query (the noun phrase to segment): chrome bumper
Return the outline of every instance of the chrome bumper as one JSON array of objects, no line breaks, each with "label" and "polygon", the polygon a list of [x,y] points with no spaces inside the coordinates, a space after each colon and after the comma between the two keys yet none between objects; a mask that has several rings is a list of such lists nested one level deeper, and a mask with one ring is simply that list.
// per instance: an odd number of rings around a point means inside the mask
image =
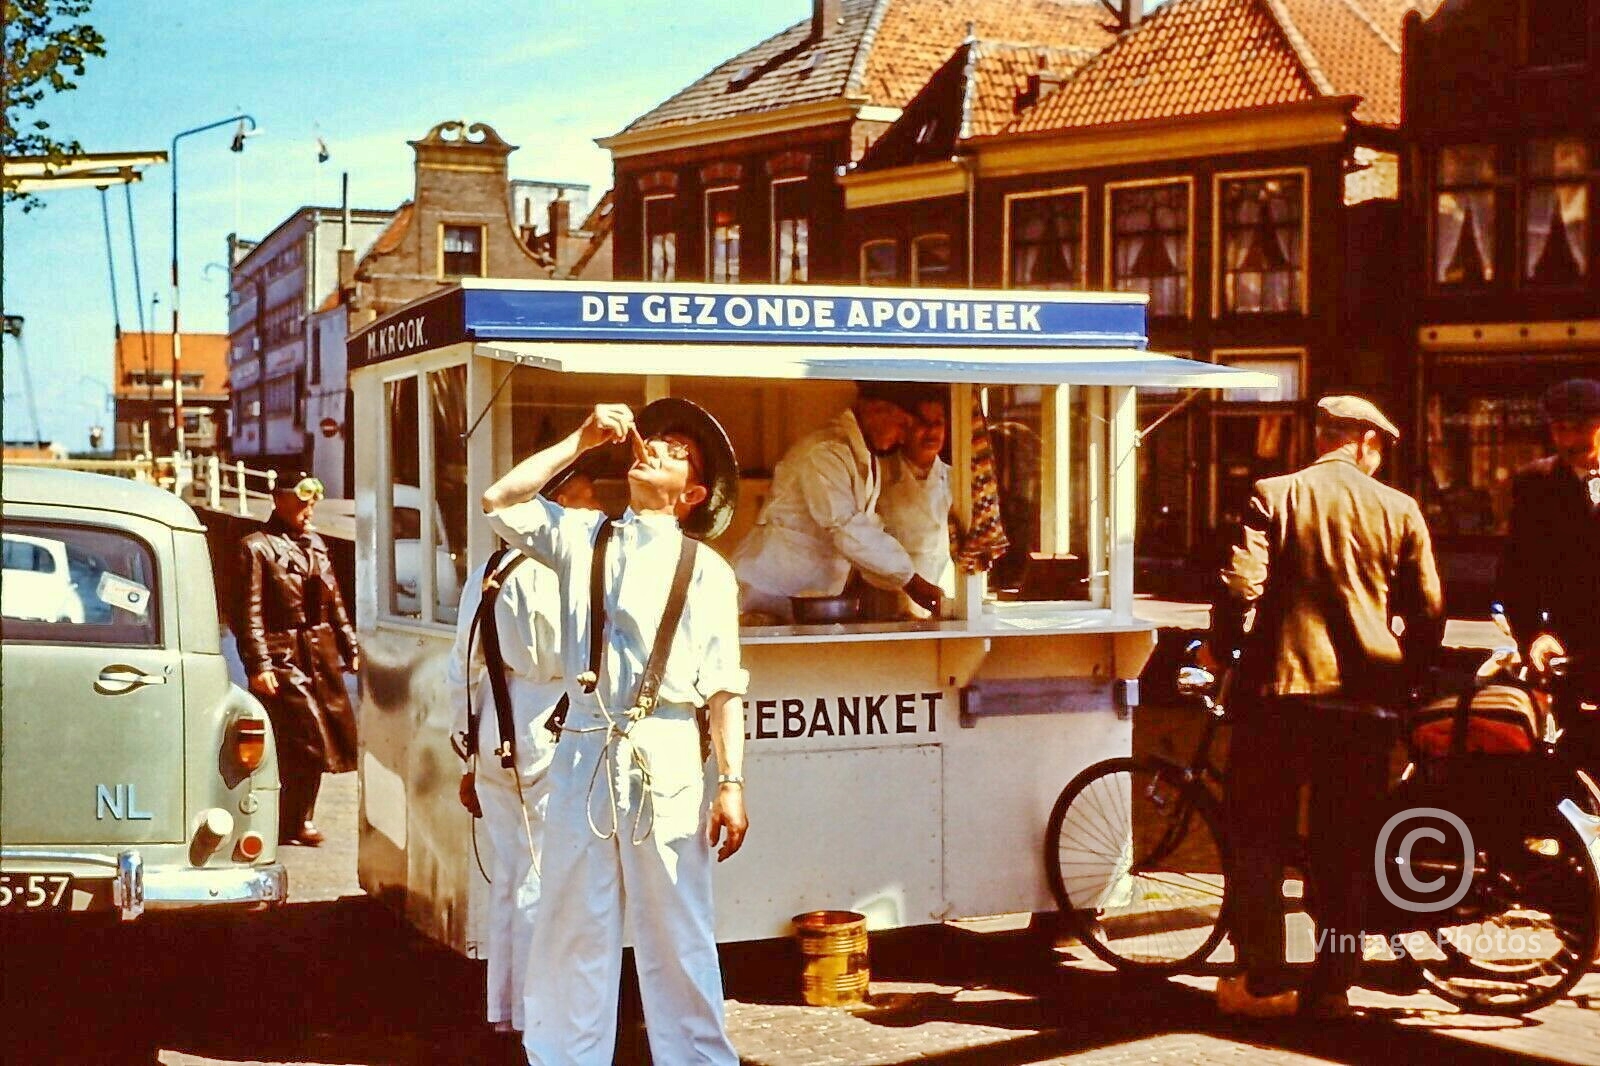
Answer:
[{"label": "chrome bumper", "polygon": [[287,897],[288,886],[287,871],[280,862],[265,866],[216,869],[172,868],[147,869],[138,851],[127,850],[117,856],[117,872],[113,887],[113,903],[124,921],[136,919],[147,909],[161,910],[220,905],[245,905],[260,906],[283,902]]},{"label": "chrome bumper", "polygon": [[0,852],[0,859],[10,862],[55,863],[114,869],[111,881],[112,906],[124,921],[132,921],[148,910],[164,910],[208,906],[263,906],[285,902],[288,890],[287,871],[281,863],[249,867],[213,868],[147,866],[138,849],[123,850],[113,858],[107,854],[47,849],[7,848]]}]

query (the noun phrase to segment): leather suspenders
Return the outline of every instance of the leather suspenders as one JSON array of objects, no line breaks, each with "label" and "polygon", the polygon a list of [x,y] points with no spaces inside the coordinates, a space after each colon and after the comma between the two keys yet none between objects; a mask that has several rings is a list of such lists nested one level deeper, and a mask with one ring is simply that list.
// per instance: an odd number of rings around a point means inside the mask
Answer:
[{"label": "leather suspenders", "polygon": [[[682,619],[699,544],[691,537],[683,536],[669,594],[631,714],[637,717],[650,713],[655,707],[674,637]],[[607,520],[602,522],[595,536],[590,574],[589,653],[587,670],[576,679],[586,693],[593,693],[598,685],[605,647],[607,620],[605,601],[605,556],[615,523]],[[564,701],[550,716],[546,727],[559,740],[568,708]]]},{"label": "leather suspenders", "polygon": [[[494,704],[500,742],[496,750],[503,768],[512,768],[516,765],[515,730],[511,700],[502,650],[499,641],[495,609],[499,594],[507,577],[528,558],[514,549],[500,548],[492,554],[486,566],[481,600],[473,624],[484,657]],[[469,754],[476,749],[481,713],[469,704],[466,747]],[[513,557],[502,567],[508,554]]]}]

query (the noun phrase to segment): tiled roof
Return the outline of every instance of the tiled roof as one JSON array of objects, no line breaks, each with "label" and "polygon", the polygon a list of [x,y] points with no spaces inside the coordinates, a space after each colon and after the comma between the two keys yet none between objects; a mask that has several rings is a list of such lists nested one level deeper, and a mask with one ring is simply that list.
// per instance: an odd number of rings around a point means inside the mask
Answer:
[{"label": "tiled roof", "polygon": [[[630,123],[624,133],[705,122],[793,105],[837,99],[846,96],[858,50],[868,34],[874,15],[886,0],[841,0],[842,23],[819,42],[810,42],[810,15],[774,36],[712,68],[707,74]],[[739,82],[733,81],[741,72],[747,76]]]},{"label": "tiled roof", "polygon": [[1080,48],[1095,53],[1113,41],[1114,17],[1096,0],[887,0],[882,22],[873,38],[863,76],[862,90],[871,103],[899,107],[908,103],[949,56],[952,48],[967,37],[969,24],[976,38]]},{"label": "tiled roof", "polygon": [[1027,91],[1031,77],[1040,74],[1066,81],[1097,54],[1094,50],[1072,47],[978,41],[975,50],[975,59],[969,71],[970,90],[965,107],[964,137],[975,137],[997,132],[1016,118],[1019,108],[1019,96]]},{"label": "tiled roof", "polygon": [[1169,0],[1133,30],[1124,34],[1061,89],[1006,127],[1006,132],[1032,132],[1222,112],[1308,100],[1324,96],[1360,96],[1356,118],[1379,125],[1399,124],[1401,20],[1408,10],[1433,11],[1439,0]]},{"label": "tiled roof", "polygon": [[594,233],[603,223],[609,227],[614,204],[614,189],[608,189],[590,211],[577,229],[581,232]]},{"label": "tiled roof", "polygon": [[[1077,76],[1005,127],[1008,132],[1044,131],[1236,110],[1312,99],[1318,93],[1264,0],[1170,0],[1080,71]],[[1337,3],[1341,0],[1311,0],[1320,3]]]},{"label": "tiled roof", "polygon": [[1042,72],[1064,80],[1096,54],[1086,49],[980,40],[963,43],[929,80],[920,93],[906,105],[902,114],[868,149],[856,169],[867,171],[949,159],[962,139],[997,132],[1015,118],[1031,77]]},{"label": "tiled roof", "polygon": [[795,105],[839,99],[861,99],[870,104],[900,108],[912,101],[968,34],[969,25],[979,37],[1076,47],[1096,52],[1113,39],[1113,19],[1098,0],[841,0],[841,23],[819,43],[810,39],[810,16],[719,66],[630,124],[624,133],[696,124]]},{"label": "tiled roof", "polygon": [[394,217],[373,243],[371,247],[363,257],[363,261],[379,256],[390,254],[398,248],[410,225],[415,210],[413,201],[406,201],[397,210]]},{"label": "tiled roof", "polygon": [[1397,127],[1400,119],[1401,73],[1401,26],[1404,15],[1412,9],[1430,15],[1440,0],[1272,0],[1274,13],[1298,49],[1303,63],[1320,76],[1325,92],[1337,95],[1358,95],[1363,97],[1354,114],[1364,122]]}]

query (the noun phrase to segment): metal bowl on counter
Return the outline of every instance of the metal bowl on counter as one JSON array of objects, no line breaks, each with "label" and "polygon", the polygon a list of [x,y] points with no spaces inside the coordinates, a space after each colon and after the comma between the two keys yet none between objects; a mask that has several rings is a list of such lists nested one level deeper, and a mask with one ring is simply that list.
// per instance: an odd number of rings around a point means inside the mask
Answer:
[{"label": "metal bowl on counter", "polygon": [[798,595],[790,598],[796,624],[827,624],[858,621],[861,616],[861,601],[858,595],[842,594],[831,596],[812,596]]}]

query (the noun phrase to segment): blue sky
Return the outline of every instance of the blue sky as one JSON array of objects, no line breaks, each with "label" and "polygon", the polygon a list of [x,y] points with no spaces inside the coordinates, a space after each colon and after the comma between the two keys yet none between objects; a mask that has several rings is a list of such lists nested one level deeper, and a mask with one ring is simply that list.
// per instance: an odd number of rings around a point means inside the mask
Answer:
[{"label": "blue sky", "polygon": [[[224,263],[227,233],[261,237],[300,204],[337,201],[339,173],[350,171],[353,205],[390,209],[411,193],[411,151],[406,143],[448,118],[488,122],[520,150],[510,158],[513,176],[589,182],[596,196],[610,185],[609,155],[592,145],[720,61],[808,14],[810,0],[462,0],[396,3],[221,0],[98,0],[89,18],[107,38],[107,58],[91,62],[76,91],[47,100],[40,115],[91,151],[166,150],[174,132],[246,110],[263,129],[241,156],[228,152],[229,128],[185,139],[180,148],[182,311],[185,331],[226,331],[226,272],[206,265]],[[43,435],[82,450],[94,422],[112,428],[104,398],[111,385],[113,319],[98,191],[87,189],[51,193],[46,209],[26,214],[8,207],[3,218],[3,310],[26,318],[25,339]],[[170,169],[156,166],[132,189],[145,302],[160,294],[160,329],[167,329]],[[112,229],[124,330],[138,328],[122,190],[111,189]],[[15,341],[5,339],[5,436],[14,439],[31,435]],[[315,139],[321,133],[333,157],[320,169],[315,162]]]}]

